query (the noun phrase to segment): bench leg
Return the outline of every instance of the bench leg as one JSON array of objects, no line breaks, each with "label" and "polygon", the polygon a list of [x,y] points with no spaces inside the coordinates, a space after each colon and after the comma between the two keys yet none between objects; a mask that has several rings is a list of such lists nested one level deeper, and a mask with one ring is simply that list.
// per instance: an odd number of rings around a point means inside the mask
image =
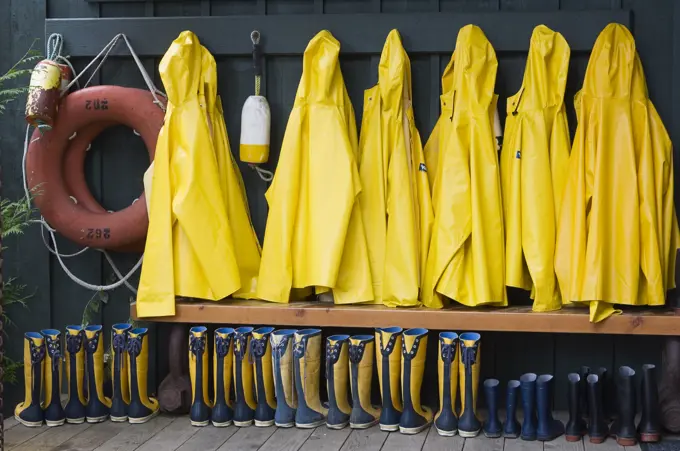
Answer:
[{"label": "bench leg", "polygon": [[168,353],[169,351],[169,368],[170,372],[160,384],[158,398],[161,410],[165,412],[176,414],[188,414],[191,404],[191,388],[190,379],[188,373],[188,338],[186,326],[182,324],[173,324],[170,331]]}]

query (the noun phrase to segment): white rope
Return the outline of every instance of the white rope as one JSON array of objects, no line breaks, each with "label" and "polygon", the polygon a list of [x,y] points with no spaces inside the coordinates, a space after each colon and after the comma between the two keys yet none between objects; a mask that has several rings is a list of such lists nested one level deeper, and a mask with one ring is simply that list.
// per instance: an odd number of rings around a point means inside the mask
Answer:
[{"label": "white rope", "polygon": [[273,172],[270,171],[262,168],[257,165],[253,164],[249,164],[249,165],[252,169],[256,171],[257,175],[264,181],[266,182],[270,182],[272,181],[274,176]]}]

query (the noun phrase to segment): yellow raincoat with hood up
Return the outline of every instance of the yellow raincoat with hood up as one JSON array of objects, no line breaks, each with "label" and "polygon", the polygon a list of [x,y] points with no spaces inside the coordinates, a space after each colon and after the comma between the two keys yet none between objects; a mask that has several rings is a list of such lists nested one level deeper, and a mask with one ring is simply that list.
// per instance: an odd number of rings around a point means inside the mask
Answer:
[{"label": "yellow raincoat with hood up", "polygon": [[430,192],[421,140],[415,125],[412,104],[410,61],[403,47],[397,30],[392,30],[388,36],[383,49],[379,66],[378,84],[365,92],[360,142],[360,174],[362,186],[361,202],[362,214],[370,259],[375,301],[394,307],[419,306],[419,292],[424,274],[433,216]]},{"label": "yellow raincoat with hood up", "polygon": [[[504,276],[505,272],[503,219],[498,158],[493,124],[497,60],[493,48],[479,27],[468,25],[459,31],[452,63],[451,88],[441,101],[451,108],[443,108],[437,135],[430,138],[440,140],[437,146],[428,144],[430,156],[426,156],[428,163],[436,157],[436,173],[433,180],[433,206],[435,216],[421,300],[427,307],[442,308],[444,295],[468,306],[488,305],[505,306],[507,302]],[[450,124],[442,124],[448,118]],[[442,84],[446,89],[447,79]]]},{"label": "yellow raincoat with hood up", "polygon": [[640,305],[664,305],[666,290],[675,287],[675,261],[678,244],[678,226],[673,199],[673,176],[672,145],[660,118],[648,96],[644,74],[632,35],[627,28],[619,24],[610,24],[602,31],[595,44],[589,61],[583,86],[576,99],[578,126],[569,162],[569,172],[558,225],[556,256],[556,271],[564,300],[590,302],[590,321],[598,322],[618,312],[613,304]]},{"label": "yellow raincoat with hood up", "polygon": [[159,134],[154,164],[148,175],[151,180],[149,211],[150,222],[137,300],[137,311],[140,317],[170,316],[175,314],[175,296],[219,300],[231,295],[252,298],[257,282],[257,269],[259,265],[259,247],[248,216],[243,194],[239,185],[240,173],[230,160],[225,128],[216,91],[217,79],[215,61],[192,32],[184,31],[172,44],[158,67],[168,96],[164,126]]},{"label": "yellow raincoat with hood up", "polygon": [[522,86],[518,93],[508,99],[504,141],[501,156],[501,172],[506,240],[506,285],[533,291],[533,311],[548,311],[560,309],[562,305],[554,268],[556,228],[562,192],[566,178],[570,146],[570,140],[564,98],[571,49],[562,35],[540,24],[533,32]]},{"label": "yellow raincoat with hood up", "polygon": [[309,43],[304,53],[303,70],[294,105],[288,122],[274,179],[266,194],[269,207],[257,293],[260,298],[275,302],[287,302],[301,293],[290,290],[312,287],[319,293],[331,290],[336,303],[365,302],[374,300],[365,233],[363,225],[359,197],[361,186],[357,165],[358,145],[354,112],[345,87],[338,59],[341,44],[326,30],[317,34]]}]

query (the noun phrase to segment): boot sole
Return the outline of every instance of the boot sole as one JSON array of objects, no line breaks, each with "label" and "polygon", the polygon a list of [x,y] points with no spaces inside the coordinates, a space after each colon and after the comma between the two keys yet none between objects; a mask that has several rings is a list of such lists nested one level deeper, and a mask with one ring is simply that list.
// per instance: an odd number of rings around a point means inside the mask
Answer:
[{"label": "boot sole", "polygon": [[307,429],[315,428],[324,424],[326,420],[320,420],[313,423],[295,423],[296,428]]},{"label": "boot sole", "polygon": [[349,423],[351,429],[366,429],[378,424],[379,420],[374,420],[374,421],[367,423]]},{"label": "boot sole", "polygon": [[614,436],[616,439],[617,444],[621,446],[629,446],[631,447],[636,445],[637,443],[637,439],[635,438],[620,438],[616,436]]},{"label": "boot sole", "polygon": [[230,420],[226,422],[220,422],[222,423],[216,422],[212,422],[212,425],[219,428],[231,426],[232,425],[232,421]]},{"label": "boot sole", "polygon": [[258,420],[254,420],[254,425],[257,427],[269,427],[274,425],[275,424],[275,420],[271,419],[273,420],[262,421]]},{"label": "boot sole", "polygon": [[407,435],[413,435],[417,434],[430,427],[430,422],[427,423],[421,426],[414,428],[408,428],[400,426],[399,425],[399,429],[400,433]]},{"label": "boot sole", "polygon": [[110,416],[110,420],[117,423],[128,422],[128,416],[120,417],[118,417]]},{"label": "boot sole", "polygon": [[66,421],[65,419],[61,419],[63,420],[51,421],[46,420],[45,422],[48,427],[56,427],[64,425]]},{"label": "boot sole", "polygon": [[524,436],[520,435],[520,439],[524,441],[536,441],[537,437],[535,436]]},{"label": "boot sole", "polygon": [[86,421],[89,423],[94,424],[104,422],[108,419],[108,415],[104,415],[106,416],[94,417],[86,417]]},{"label": "boot sole", "polygon": [[343,422],[345,423],[336,424],[332,424],[326,423],[327,428],[335,430],[339,430],[343,429],[349,425],[349,422]]},{"label": "boot sole", "polygon": [[209,425],[211,421],[207,420],[205,421],[191,421],[191,426],[198,427],[205,427]]},{"label": "boot sole", "polygon": [[128,417],[128,422],[131,424],[143,424],[147,422],[158,415],[159,415],[160,411],[161,410],[157,410],[150,415],[146,417],[138,418]]},{"label": "boot sole", "polygon": [[67,423],[72,424],[81,424],[85,422],[85,418],[84,417],[82,418],[67,418],[66,421]]},{"label": "boot sole", "polygon": [[656,442],[660,441],[660,434],[656,433],[654,434],[641,434],[640,437],[640,441],[645,443],[652,442]]},{"label": "boot sole", "polygon": [[27,427],[40,427],[44,424],[43,423],[42,421],[38,422],[32,422],[24,420],[17,416],[15,416],[15,418],[18,422]]},{"label": "boot sole", "polygon": [[275,426],[281,428],[291,428],[295,426],[295,424],[294,422],[288,423],[276,423],[275,421]]},{"label": "boot sole", "polygon": [[456,430],[448,431],[438,429],[435,424],[435,428],[438,434],[438,435],[446,437],[451,437],[456,435],[458,431],[456,428]]},{"label": "boot sole", "polygon": [[508,434],[504,433],[503,436],[504,438],[513,439],[517,439],[519,436],[519,434]]},{"label": "boot sole", "polygon": [[581,441],[583,437],[579,435],[578,436],[566,435],[565,436],[566,441],[571,442],[576,442]]},{"label": "boot sole", "polygon": [[381,424],[379,425],[381,431],[390,432],[395,432],[399,431],[399,425],[397,424],[391,425]]},{"label": "boot sole", "polygon": [[481,429],[476,431],[466,431],[459,429],[458,432],[461,437],[466,438],[473,438],[479,435],[479,433]]},{"label": "boot sole", "polygon": [[483,433],[485,437],[490,438],[500,438],[502,435],[503,434],[499,432],[497,433],[488,433],[484,431]]},{"label": "boot sole", "polygon": [[604,442],[606,438],[607,437],[590,437],[589,439],[590,443],[596,444],[600,444]]},{"label": "boot sole", "polygon": [[243,421],[238,421],[234,420],[233,423],[236,427],[248,427],[252,425],[253,424],[253,420]]}]

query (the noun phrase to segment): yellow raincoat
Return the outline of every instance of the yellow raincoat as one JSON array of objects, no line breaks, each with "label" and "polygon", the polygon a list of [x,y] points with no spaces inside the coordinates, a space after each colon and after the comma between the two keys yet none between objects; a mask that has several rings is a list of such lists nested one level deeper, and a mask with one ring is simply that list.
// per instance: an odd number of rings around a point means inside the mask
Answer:
[{"label": "yellow raincoat", "polygon": [[673,200],[673,167],[671,142],[658,114],[648,97],[642,66],[636,52],[634,39],[626,27],[618,24],[609,24],[596,40],[587,69],[583,89],[577,95],[578,126],[569,162],[569,172],[558,225],[556,256],[556,270],[563,298],[570,301],[590,302],[590,321],[598,322],[619,311],[614,308],[614,304],[639,305],[664,305],[666,291],[674,287],[675,259],[678,246],[678,226]]},{"label": "yellow raincoat", "polygon": [[370,259],[375,301],[391,306],[417,306],[420,286],[424,274],[433,216],[429,185],[420,136],[415,126],[412,102],[410,63],[397,30],[392,30],[388,36],[381,57],[379,68],[378,84],[365,92],[360,142],[360,153],[361,157],[359,169],[362,187],[361,206]]},{"label": "yellow raincoat", "polygon": [[[160,74],[168,95],[168,103],[164,126],[159,135],[153,169],[149,218],[150,222],[137,300],[137,312],[140,317],[175,315],[175,296],[220,300],[234,293],[250,298],[255,289],[259,252],[257,241],[249,221],[243,195],[238,184],[239,174],[233,172],[236,168],[225,163],[230,159],[220,106],[216,97],[216,76],[214,59],[201,45],[193,33],[184,31],[172,44],[159,65]],[[225,199],[244,204],[225,206]],[[234,242],[233,235],[238,237],[238,243]]]},{"label": "yellow raincoat", "polygon": [[357,167],[358,145],[354,112],[345,87],[338,59],[341,44],[326,30],[317,34],[309,43],[304,53],[303,70],[293,109],[289,118],[274,179],[266,194],[269,207],[257,293],[258,297],[275,302],[288,302],[291,297],[291,290],[313,286],[318,294],[331,289],[336,303],[361,302],[374,300],[366,240],[359,201],[361,185]]},{"label": "yellow raincoat", "polygon": [[506,239],[506,282],[508,286],[532,290],[534,311],[550,311],[562,308],[554,268],[556,228],[562,192],[566,178],[570,146],[570,139],[564,101],[564,96],[570,56],[570,49],[562,35],[540,24],[533,32],[522,86],[518,93],[508,99],[504,143],[501,154],[501,173]]},{"label": "yellow raincoat", "polygon": [[436,173],[433,180],[433,206],[435,216],[421,300],[428,307],[442,308],[443,304],[442,296],[446,296],[468,306],[488,305],[507,306],[504,275],[505,271],[503,217],[498,160],[493,127],[494,91],[497,63],[495,52],[480,28],[469,24],[460,30],[454,54],[453,72],[444,75],[451,77],[451,90],[444,93],[446,106],[451,105],[452,109],[442,109],[441,123],[449,117],[450,124],[438,130],[439,143],[433,153],[437,154]]}]

